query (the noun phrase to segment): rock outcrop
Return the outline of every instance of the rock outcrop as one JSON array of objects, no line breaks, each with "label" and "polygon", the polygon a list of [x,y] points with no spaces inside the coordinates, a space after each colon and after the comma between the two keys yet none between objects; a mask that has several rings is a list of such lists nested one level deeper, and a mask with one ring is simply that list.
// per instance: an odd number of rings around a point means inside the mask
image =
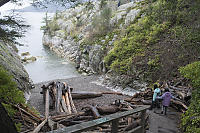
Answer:
[{"label": "rock outcrop", "polygon": [[[100,2],[93,2],[81,5],[74,8],[68,9],[65,11],[60,13],[56,13],[56,14],[49,24],[47,24],[47,29],[44,34],[43,39],[43,44],[47,46],[61,57],[67,58],[72,61],[76,62],[76,67],[79,71],[89,73],[87,74],[107,72],[103,60],[106,54],[113,46],[114,41],[117,40],[117,33],[112,33],[111,35],[107,35],[101,38],[101,40],[97,39],[99,41],[92,41],[91,36],[96,32],[100,32],[94,30],[98,25],[94,19],[101,19],[101,13],[105,11],[106,13],[103,15],[105,16],[111,12],[111,15],[106,18],[110,20],[106,24],[107,28],[113,29],[117,27],[120,29],[130,24],[134,20],[135,16],[139,13],[140,9],[135,6],[137,6],[136,1],[132,2],[129,2],[118,7],[117,5],[117,1],[108,1],[107,4],[102,6]],[[106,10],[107,7],[110,10]],[[104,26],[102,23],[102,27]],[[87,42],[84,40],[88,40]]]},{"label": "rock outcrop", "polygon": [[32,83],[30,81],[28,73],[27,73],[22,64],[20,58],[17,54],[16,49],[14,45],[5,44],[4,42],[0,41],[0,66],[1,66],[10,73],[13,77],[17,84],[19,89],[23,91],[29,91],[31,89],[32,85]]}]

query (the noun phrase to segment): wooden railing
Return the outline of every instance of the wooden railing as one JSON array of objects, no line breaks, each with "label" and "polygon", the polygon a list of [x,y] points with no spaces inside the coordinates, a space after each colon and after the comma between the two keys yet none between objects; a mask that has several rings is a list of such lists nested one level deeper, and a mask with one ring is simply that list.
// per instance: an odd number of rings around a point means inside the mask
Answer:
[{"label": "wooden railing", "polygon": [[130,133],[144,133],[145,131],[145,121],[146,111],[149,107],[150,106],[142,105],[144,106],[140,106],[135,109],[134,109],[127,111],[122,112],[109,115],[105,116],[106,117],[101,118],[86,122],[80,123],[82,124],[78,124],[68,127],[62,128],[49,132],[50,133],[79,133],[85,131],[87,131],[103,124],[110,122],[112,122],[111,131],[111,133],[117,133],[118,131],[118,129],[119,119],[124,117],[129,116],[136,113],[141,112],[141,121],[140,126],[137,127],[130,131],[127,132]]}]

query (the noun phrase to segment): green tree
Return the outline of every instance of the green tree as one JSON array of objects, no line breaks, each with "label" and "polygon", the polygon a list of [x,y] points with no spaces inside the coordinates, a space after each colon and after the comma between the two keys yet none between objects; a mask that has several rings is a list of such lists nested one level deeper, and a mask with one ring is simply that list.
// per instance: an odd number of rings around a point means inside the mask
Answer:
[{"label": "green tree", "polygon": [[23,37],[25,32],[29,26],[30,25],[25,25],[21,18],[16,18],[16,16],[14,15],[12,16],[4,16],[4,17],[0,19],[0,40],[1,40],[7,43],[11,43],[20,44],[15,40],[18,38],[19,38]]}]

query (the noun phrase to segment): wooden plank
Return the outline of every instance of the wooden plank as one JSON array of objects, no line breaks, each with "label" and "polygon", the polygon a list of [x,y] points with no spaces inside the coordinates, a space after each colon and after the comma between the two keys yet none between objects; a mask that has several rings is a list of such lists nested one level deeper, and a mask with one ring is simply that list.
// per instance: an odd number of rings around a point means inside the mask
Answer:
[{"label": "wooden plank", "polygon": [[64,101],[65,97],[63,95],[61,99],[61,104],[64,111],[64,112],[69,113],[65,103]]},{"label": "wooden plank", "polygon": [[71,92],[71,90],[70,89],[66,90],[68,91],[68,96],[69,100],[72,110],[73,113],[77,113],[77,111],[72,99]]},{"label": "wooden plank", "polygon": [[142,126],[139,126],[127,132],[128,133],[142,133]]},{"label": "wooden plank", "polygon": [[66,92],[65,95],[65,99],[67,107],[69,114],[71,114],[72,113],[69,99],[68,92]]},{"label": "wooden plank", "polygon": [[47,88],[46,92],[46,96],[45,105],[45,118],[47,119],[49,116],[49,90]]},{"label": "wooden plank", "polygon": [[[114,120],[122,118],[129,115],[133,115],[132,114],[140,112],[140,111],[148,109],[151,106],[141,106],[143,107],[139,107],[135,109],[128,111],[117,113],[109,115],[108,115],[102,118],[90,121],[81,123],[82,124],[78,124],[68,127],[56,130],[54,132],[58,133],[76,133],[84,131],[95,127],[106,123]],[[49,133],[53,133],[53,132],[49,132]]]},{"label": "wooden plank", "polygon": [[60,112],[60,103],[62,95],[62,89],[60,83],[56,83],[57,87],[57,91],[56,100],[56,112]]}]

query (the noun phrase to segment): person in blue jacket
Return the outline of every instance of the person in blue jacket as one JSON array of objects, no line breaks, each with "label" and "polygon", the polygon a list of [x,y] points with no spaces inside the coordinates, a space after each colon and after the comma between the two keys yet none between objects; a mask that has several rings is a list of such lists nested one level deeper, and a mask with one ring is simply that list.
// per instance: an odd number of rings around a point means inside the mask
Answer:
[{"label": "person in blue jacket", "polygon": [[158,103],[158,99],[157,101],[156,97],[161,95],[161,91],[157,84],[154,84],[154,90],[152,102],[150,109],[150,110],[154,108],[155,107],[159,107]]}]

